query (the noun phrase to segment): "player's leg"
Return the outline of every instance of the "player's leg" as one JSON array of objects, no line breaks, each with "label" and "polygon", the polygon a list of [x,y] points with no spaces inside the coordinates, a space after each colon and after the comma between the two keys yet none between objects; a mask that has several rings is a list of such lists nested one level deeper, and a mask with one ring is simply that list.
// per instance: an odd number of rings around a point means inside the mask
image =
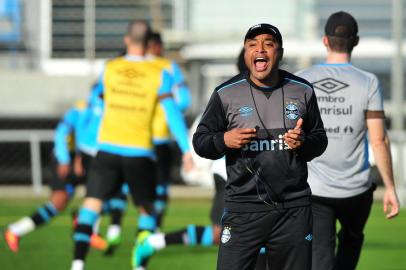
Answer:
[{"label": "player's leg", "polygon": [[335,205],[333,202],[334,199],[330,199],[313,196],[312,199],[313,225],[313,236],[312,259],[312,270],[318,270],[323,269],[328,270],[332,270],[334,265],[336,240],[336,218]]},{"label": "player's leg", "polygon": [[74,234],[74,258],[71,269],[74,270],[82,270],[84,267],[84,263],[89,247],[91,236],[93,231],[93,227],[99,218],[99,214],[102,209],[103,201],[111,196],[122,184],[116,180],[121,178],[122,180],[120,166],[122,157],[102,152],[99,152],[94,160],[93,160],[86,185],[86,197],[82,206],[79,211],[78,222]]},{"label": "player's leg", "polygon": [[52,193],[48,202],[36,209],[32,215],[24,217],[8,226],[4,233],[5,240],[8,246],[13,252],[17,252],[19,248],[19,238],[31,232],[42,225],[47,224],[58,214],[65,209],[71,196],[74,194],[74,187],[69,183],[67,183],[67,179],[61,179],[56,172],[56,162],[52,165],[55,166],[54,173],[49,183],[50,188]]},{"label": "player's leg", "polygon": [[[77,176],[77,184],[86,184],[86,180],[90,169],[91,163],[94,157],[90,155],[83,152],[81,152],[75,156],[73,168],[76,176]],[[92,233],[90,240],[90,247],[100,250],[106,250],[107,246],[107,242],[99,235],[99,228],[101,221],[100,217],[93,226]],[[73,230],[75,230],[77,225],[78,217],[79,212],[77,208],[72,211],[73,223]]]},{"label": "player's leg", "polygon": [[241,213],[225,212],[222,219],[222,232],[220,240],[220,245],[217,263],[217,270],[227,270],[231,269],[248,270],[254,270],[257,258],[257,257],[261,247],[265,245],[272,226],[271,211],[266,212],[257,212]]},{"label": "player's leg", "polygon": [[203,246],[209,246],[220,243],[221,225],[221,218],[223,214],[224,204],[224,194],[225,180],[220,175],[216,174],[214,175],[215,187],[215,195],[213,196],[212,205],[210,216],[213,225],[202,226],[200,225],[190,224],[184,228],[170,233],[157,233],[148,237],[143,244],[144,247],[155,251],[160,250],[169,245],[182,244],[188,246],[202,245]]},{"label": "player's leg", "polygon": [[337,211],[337,216],[341,226],[341,228],[338,234],[338,243],[335,263],[333,268],[336,270],[355,270],[360,256],[364,238],[363,230],[369,216],[373,200],[373,190],[371,189],[364,193],[354,197],[344,199],[342,204]]},{"label": "player's leg", "polygon": [[124,179],[128,184],[129,190],[134,204],[139,211],[138,220],[138,226],[137,231],[148,231],[153,232],[156,228],[156,222],[154,204],[156,197],[155,189],[156,185],[156,166],[154,161],[149,158],[141,157],[129,158],[131,157],[123,158],[123,175]]},{"label": "player's leg", "polygon": [[[213,176],[215,184],[215,194],[213,198],[211,211],[210,216],[212,222],[213,232],[213,244],[220,244],[221,224],[221,218],[223,214],[224,210],[224,195],[226,180],[220,175],[215,173]],[[258,270],[266,270],[266,259],[265,248],[262,247],[257,259],[255,269]]]},{"label": "player's leg", "polygon": [[86,197],[79,211],[78,218],[78,223],[75,229],[73,237],[74,243],[74,257],[71,268],[73,270],[84,270],[84,263],[89,247],[93,231],[93,227],[99,218],[99,214],[101,210],[102,206],[102,201],[99,199],[90,197]]},{"label": "player's leg", "polygon": [[215,193],[212,200],[212,207],[210,213],[210,218],[212,223],[213,229],[213,243],[217,245],[220,243],[221,227],[222,217],[224,213],[224,194],[226,181],[223,177],[218,174],[214,174],[213,177],[215,185]]},{"label": "player's leg", "polygon": [[98,219],[93,226],[92,230],[92,234],[90,240],[90,246],[95,249],[103,251],[106,251],[108,247],[108,242],[99,234],[99,230],[101,221],[101,217],[100,215]]},{"label": "player's leg", "polygon": [[225,180],[219,174],[214,174],[215,188],[215,193],[213,197],[210,218],[212,222],[212,225],[202,226],[200,225],[190,224],[183,229],[165,234],[159,233],[152,235],[146,241],[143,245],[151,245],[154,251],[162,249],[168,245],[181,244],[188,246],[202,245],[203,246],[209,246],[220,243],[221,225],[221,218],[223,214],[224,204],[224,196]]},{"label": "player's leg", "polygon": [[152,234],[145,238],[135,249],[141,255],[134,255],[137,257],[141,258],[140,261],[146,259],[154,253],[170,245],[182,244],[188,246],[193,246],[197,245],[210,246],[214,244],[219,244],[220,241],[221,225],[220,225],[224,207],[224,192],[225,180],[219,175],[215,175],[215,196],[214,194],[210,217],[212,221],[212,225],[202,226],[191,224],[184,228],[179,230],[167,233],[158,233]]},{"label": "player's leg", "polygon": [[303,207],[276,210],[275,218],[272,225],[272,232],[270,235],[267,246],[268,256],[268,263],[269,269],[276,270],[310,270],[312,262],[312,210],[310,206]]},{"label": "player's leg", "polygon": [[112,255],[115,249],[121,242],[121,224],[124,213],[127,207],[127,201],[128,187],[127,183],[124,183],[121,189],[112,198],[105,202],[108,206],[109,211],[108,212],[111,218],[111,223],[108,227],[106,237],[108,244],[108,250],[106,251],[106,255]]},{"label": "player's leg", "polygon": [[171,171],[173,157],[170,143],[163,143],[155,146],[155,150],[157,157],[157,182],[156,191],[157,195],[156,199],[154,203],[155,211],[157,219],[157,227],[160,228],[163,222],[163,217],[167,208],[168,200],[168,190],[171,183],[171,179],[170,175]]},{"label": "player's leg", "polygon": [[149,158],[143,157],[137,158],[127,158],[123,159],[124,164],[123,171],[125,181],[128,183],[129,188],[132,199],[139,212],[138,217],[138,224],[136,242],[132,254],[132,262],[133,268],[141,267],[147,263],[140,256],[139,258],[137,251],[137,243],[143,242],[150,234],[157,229],[156,222],[154,204],[156,198],[156,194],[155,190],[156,186],[156,163]]},{"label": "player's leg", "polygon": [[186,246],[195,246],[199,245],[204,246],[211,246],[214,244],[213,231],[213,226],[211,225],[203,226],[190,224],[183,229],[176,231],[168,233],[158,233],[152,234],[147,238],[143,244],[144,245],[150,246],[149,249],[153,249],[154,252],[162,249],[169,245],[173,245],[182,244]]},{"label": "player's leg", "polygon": [[213,196],[212,205],[210,216],[213,225],[200,226],[202,225],[189,224],[186,228],[174,232],[163,234],[156,234],[148,238],[147,244],[149,243],[156,250],[160,250],[168,245],[177,244],[182,244],[188,246],[194,246],[198,245],[207,246],[211,246],[214,244],[219,244],[221,231],[221,219],[224,207],[224,194],[225,180],[220,175],[214,174],[215,188],[215,195]]},{"label": "player's leg", "polygon": [[169,245],[184,244],[182,245],[193,246],[199,245],[208,246],[213,246],[213,228],[211,225],[205,226],[197,226],[192,224],[183,229],[165,234],[163,233],[156,233],[152,234],[145,231],[140,234],[137,239],[136,244],[133,250],[133,268],[138,270],[145,269],[150,258],[153,254]]},{"label": "player's leg", "polygon": [[64,210],[67,203],[68,196],[65,191],[60,190],[53,192],[49,201],[37,209],[31,216],[27,216],[22,218],[15,222],[9,225],[7,229],[4,233],[5,239],[8,246],[13,252],[17,252],[19,249],[19,238],[33,231],[42,225],[49,223],[53,217],[55,217],[59,212]]}]

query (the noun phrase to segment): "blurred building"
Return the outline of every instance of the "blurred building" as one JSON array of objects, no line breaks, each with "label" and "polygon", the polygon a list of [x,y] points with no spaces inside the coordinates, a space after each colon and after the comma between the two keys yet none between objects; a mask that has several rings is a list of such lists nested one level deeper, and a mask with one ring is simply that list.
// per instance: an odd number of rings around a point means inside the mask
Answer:
[{"label": "blurred building", "polygon": [[[256,0],[252,1],[238,0],[81,0],[0,0],[0,25],[1,67],[0,76],[4,77],[10,86],[0,96],[2,100],[17,98],[17,102],[11,102],[0,108],[0,117],[8,116],[53,117],[58,116],[77,98],[84,97],[90,85],[100,70],[105,59],[116,56],[123,48],[122,39],[127,23],[134,18],[149,20],[154,28],[163,32],[168,55],[177,58],[184,66],[195,96],[207,96],[215,85],[235,73],[234,61],[242,45],[242,39],[249,26],[261,22],[269,22],[279,27],[285,39],[285,55],[284,68],[293,71],[317,62],[321,62],[325,54],[321,41],[325,21],[332,12],[343,10],[350,12],[358,19],[362,43],[354,51],[354,64],[378,74],[384,86],[386,99],[391,100],[391,77],[392,59],[395,55],[395,46],[393,28],[394,16],[393,3],[402,1],[365,0],[361,1],[339,0],[290,0],[284,1]],[[13,34],[5,35],[2,28],[3,22],[11,26]],[[204,104],[195,103],[192,113],[197,114]],[[20,96],[25,96],[30,102],[21,101]],[[406,21],[403,15],[402,21],[404,25]],[[11,81],[19,81],[17,85]]]}]

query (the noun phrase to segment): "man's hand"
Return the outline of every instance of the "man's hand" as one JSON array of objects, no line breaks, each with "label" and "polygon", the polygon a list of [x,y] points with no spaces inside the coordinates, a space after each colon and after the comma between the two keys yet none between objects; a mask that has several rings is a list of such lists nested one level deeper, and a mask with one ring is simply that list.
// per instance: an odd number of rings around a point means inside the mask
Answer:
[{"label": "man's hand", "polygon": [[80,177],[84,176],[85,172],[85,171],[82,165],[82,156],[80,155],[76,155],[74,159],[73,167],[74,173],[75,175]]},{"label": "man's hand", "polygon": [[61,180],[65,180],[69,173],[70,169],[70,165],[68,164],[58,164],[57,167],[57,172],[58,176]]},{"label": "man's hand", "polygon": [[285,142],[288,144],[289,148],[294,150],[297,149],[302,146],[302,145],[304,141],[304,133],[301,127],[302,127],[303,123],[303,119],[301,117],[297,122],[295,128],[293,129],[288,130],[288,132],[284,134],[283,139],[284,137]]},{"label": "man's hand", "polygon": [[393,218],[399,214],[399,204],[395,189],[393,188],[387,188],[385,191],[383,201],[383,209],[387,219],[389,219]]},{"label": "man's hand", "polygon": [[249,143],[252,139],[256,137],[256,130],[251,128],[236,128],[229,131],[225,132],[224,136],[224,140],[227,147],[230,148],[238,149],[242,147],[246,144]]},{"label": "man's hand", "polygon": [[182,166],[184,171],[187,172],[188,172],[193,169],[194,165],[193,158],[192,159],[192,154],[190,152],[186,152],[182,157]]}]

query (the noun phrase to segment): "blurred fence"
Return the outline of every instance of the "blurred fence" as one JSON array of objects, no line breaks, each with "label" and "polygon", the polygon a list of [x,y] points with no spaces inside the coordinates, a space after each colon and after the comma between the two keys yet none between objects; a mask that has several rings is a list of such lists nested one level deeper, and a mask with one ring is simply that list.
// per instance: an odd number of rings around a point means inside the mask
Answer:
[{"label": "blurred fence", "polygon": [[[7,184],[11,185],[22,184],[31,184],[35,194],[40,195],[42,192],[42,185],[48,181],[52,174],[52,168],[51,164],[54,130],[40,130],[36,129],[20,130],[0,130],[0,184]],[[390,134],[394,171],[397,187],[399,197],[403,206],[406,206],[406,131],[392,131]],[[172,173],[175,182],[179,183],[179,159],[175,158],[176,168]],[[372,154],[370,157],[371,164],[375,163]],[[178,157],[180,153],[175,153],[174,157]],[[378,177],[375,174],[374,178]]]},{"label": "blurred fence", "polygon": [[0,183],[13,184],[26,183],[27,179],[31,179],[33,189],[36,194],[41,194],[43,179],[49,179],[51,173],[51,169],[49,165],[51,160],[51,153],[53,145],[53,138],[54,134],[53,130],[0,130],[0,146],[1,152],[0,160],[2,161],[0,164]]},{"label": "blurred fence", "polygon": [[[0,185],[31,185],[35,194],[40,195],[43,190],[43,184],[47,184],[50,179],[54,174],[51,170],[54,170],[52,159],[53,159],[53,154],[54,129],[0,129]],[[178,184],[183,183],[180,177],[180,173],[179,169],[181,161],[181,152],[174,143],[172,151],[173,156],[172,161],[174,165],[171,172],[173,183]]]}]

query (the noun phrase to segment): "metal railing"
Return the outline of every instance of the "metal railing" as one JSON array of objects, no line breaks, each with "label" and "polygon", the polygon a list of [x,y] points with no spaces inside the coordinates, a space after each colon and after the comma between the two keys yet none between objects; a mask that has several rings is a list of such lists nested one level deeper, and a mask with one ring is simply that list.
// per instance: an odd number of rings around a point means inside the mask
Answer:
[{"label": "metal railing", "polygon": [[31,167],[31,173],[32,187],[35,194],[41,194],[42,190],[42,172],[41,155],[41,151],[40,146],[41,142],[52,142],[54,137],[54,130],[0,130],[0,143],[11,143],[20,142],[29,143]]}]

